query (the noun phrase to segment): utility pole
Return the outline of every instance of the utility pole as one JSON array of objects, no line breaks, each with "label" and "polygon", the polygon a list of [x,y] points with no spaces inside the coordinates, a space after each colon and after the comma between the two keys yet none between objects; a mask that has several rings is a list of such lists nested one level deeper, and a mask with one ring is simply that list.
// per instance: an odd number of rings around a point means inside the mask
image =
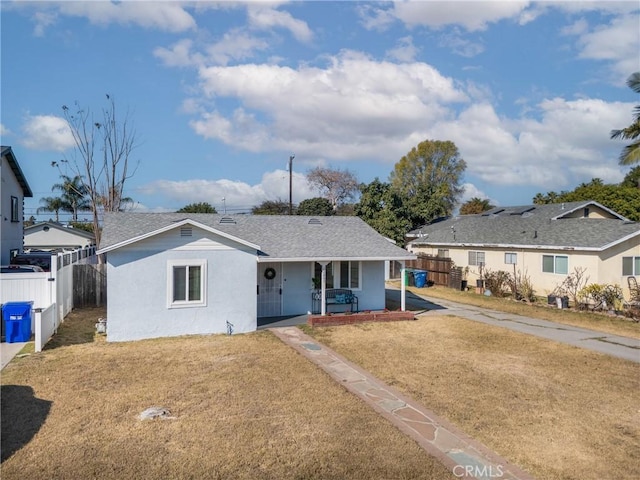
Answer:
[{"label": "utility pole", "polygon": [[293,159],[295,158],[295,154],[292,154],[289,158],[289,215],[293,215],[292,191],[292,167]]}]

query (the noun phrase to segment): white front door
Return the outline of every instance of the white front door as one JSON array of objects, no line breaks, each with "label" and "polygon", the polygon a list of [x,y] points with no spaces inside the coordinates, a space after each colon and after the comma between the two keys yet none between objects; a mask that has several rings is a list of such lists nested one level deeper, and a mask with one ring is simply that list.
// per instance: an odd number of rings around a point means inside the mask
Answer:
[{"label": "white front door", "polygon": [[257,305],[258,317],[270,317],[282,315],[282,264],[278,263],[258,263],[258,303]]}]

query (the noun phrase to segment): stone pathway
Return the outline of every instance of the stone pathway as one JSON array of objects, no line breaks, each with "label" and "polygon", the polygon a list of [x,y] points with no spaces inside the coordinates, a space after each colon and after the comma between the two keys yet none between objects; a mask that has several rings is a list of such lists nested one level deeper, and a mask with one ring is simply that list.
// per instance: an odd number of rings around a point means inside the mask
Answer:
[{"label": "stone pathway", "polygon": [[276,336],[328,373],[331,377],[391,422],[401,431],[416,441],[421,447],[448,467],[457,478],[464,478],[515,480],[533,479],[533,477],[469,437],[456,427],[419,404],[378,379],[295,327],[270,328]]}]

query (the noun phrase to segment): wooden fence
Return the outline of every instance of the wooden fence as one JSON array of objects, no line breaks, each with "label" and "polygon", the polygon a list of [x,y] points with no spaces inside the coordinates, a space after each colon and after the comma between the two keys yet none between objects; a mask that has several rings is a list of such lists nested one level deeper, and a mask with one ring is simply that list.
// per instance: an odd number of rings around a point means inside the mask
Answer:
[{"label": "wooden fence", "polygon": [[[406,262],[406,269],[413,269],[424,270],[428,272],[427,281],[436,285],[450,286],[450,279],[454,265],[453,261],[449,258],[433,256],[422,254],[418,254],[418,260],[410,260]],[[457,287],[460,288],[459,282]]]},{"label": "wooden fence", "polygon": [[73,302],[74,308],[101,306],[106,303],[107,282],[106,281],[106,264],[76,264],[73,268],[73,283],[74,287],[73,296]]}]

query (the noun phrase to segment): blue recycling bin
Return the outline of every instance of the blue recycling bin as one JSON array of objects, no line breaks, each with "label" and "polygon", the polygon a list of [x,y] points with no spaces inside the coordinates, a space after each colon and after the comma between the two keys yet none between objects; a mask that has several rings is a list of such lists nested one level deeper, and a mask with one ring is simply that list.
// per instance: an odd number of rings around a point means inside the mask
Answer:
[{"label": "blue recycling bin", "polygon": [[31,331],[32,311],[33,301],[27,302],[11,302],[5,303],[2,307],[2,314],[5,324],[5,339],[7,343],[28,342],[31,338]]},{"label": "blue recycling bin", "polygon": [[419,288],[423,288],[426,284],[427,280],[427,275],[428,275],[427,271],[417,270],[414,273],[415,282],[415,286]]}]

